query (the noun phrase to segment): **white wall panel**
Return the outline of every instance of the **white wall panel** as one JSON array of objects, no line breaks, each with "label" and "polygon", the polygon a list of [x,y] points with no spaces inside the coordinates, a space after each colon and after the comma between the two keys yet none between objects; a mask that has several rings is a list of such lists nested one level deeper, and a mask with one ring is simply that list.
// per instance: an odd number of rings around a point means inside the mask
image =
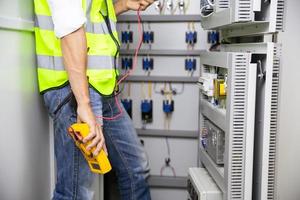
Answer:
[{"label": "white wall panel", "polygon": [[0,16],[2,16],[8,18],[16,18],[28,20],[32,20],[33,16],[33,0],[1,0],[0,3]]},{"label": "white wall panel", "polygon": [[[188,168],[193,167],[197,167],[197,159],[198,151],[196,150],[198,145],[198,141],[191,139],[179,139],[169,138],[170,150],[170,154],[171,164],[175,170],[176,176],[185,177],[187,176]],[[144,142],[145,147],[147,154],[149,158],[150,170],[150,175],[160,175],[160,171],[162,167],[165,164],[165,160],[168,156],[167,147],[165,138],[160,138],[140,137]],[[164,176],[173,176],[171,169],[166,169],[163,173]]]},{"label": "white wall panel", "polygon": [[[45,200],[50,198],[49,155],[49,141],[48,118],[38,91],[37,84],[34,49],[34,37],[32,32],[24,32],[4,30],[0,28],[0,90],[1,94],[0,103],[1,107],[0,116],[0,156],[1,160],[0,169],[0,200],[16,200],[20,199],[27,200]],[[1,9],[3,9],[3,2],[1,2]]]}]

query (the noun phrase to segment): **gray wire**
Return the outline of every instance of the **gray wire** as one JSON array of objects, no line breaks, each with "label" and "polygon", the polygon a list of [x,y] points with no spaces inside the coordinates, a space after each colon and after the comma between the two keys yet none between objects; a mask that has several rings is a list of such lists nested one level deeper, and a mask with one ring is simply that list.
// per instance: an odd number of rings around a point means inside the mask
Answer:
[{"label": "gray wire", "polygon": [[166,143],[167,147],[168,157],[170,158],[171,153],[169,141],[167,136],[166,138]]},{"label": "gray wire", "polygon": [[159,94],[161,94],[161,90],[157,91],[157,83],[154,83],[154,93]]}]

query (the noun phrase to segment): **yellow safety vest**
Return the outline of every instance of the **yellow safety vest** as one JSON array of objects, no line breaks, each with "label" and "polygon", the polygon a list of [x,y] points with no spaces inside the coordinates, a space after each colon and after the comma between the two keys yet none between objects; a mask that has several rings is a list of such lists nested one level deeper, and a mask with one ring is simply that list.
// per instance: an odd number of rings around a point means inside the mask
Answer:
[{"label": "yellow safety vest", "polygon": [[[111,95],[114,91],[118,72],[117,72],[116,68],[119,44],[116,28],[116,17],[112,0],[82,0],[83,9],[86,13],[87,21],[85,26],[88,50],[87,73],[89,80],[89,84],[99,92],[104,95]],[[34,0],[35,10],[35,28],[36,48],[38,71],[39,92],[43,93],[48,90],[61,87],[68,83],[68,77],[63,64],[62,53],[59,39],[55,36],[53,23],[47,0]]]}]

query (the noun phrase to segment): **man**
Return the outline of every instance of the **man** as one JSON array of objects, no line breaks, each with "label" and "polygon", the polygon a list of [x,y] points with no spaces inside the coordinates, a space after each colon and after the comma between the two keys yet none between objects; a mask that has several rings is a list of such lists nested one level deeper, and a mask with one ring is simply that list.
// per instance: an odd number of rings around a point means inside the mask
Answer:
[{"label": "man", "polygon": [[[128,10],[145,10],[154,0],[118,0],[113,4],[112,0],[34,0],[36,18],[35,22],[36,45],[39,87],[50,115],[54,121],[55,154],[57,163],[57,179],[53,199],[87,200],[92,199],[93,193],[90,188],[96,175],[91,172],[83,156],[67,133],[67,129],[72,123],[83,122],[89,124],[90,132],[83,142],[92,141],[88,148],[97,147],[93,154],[97,155],[102,148],[106,151],[113,167],[117,174],[120,193],[123,200],[146,200],[150,199],[149,189],[146,180],[149,170],[144,150],[140,143],[131,121],[120,102],[115,96],[117,92],[116,80],[117,78],[116,65],[119,46],[115,27],[116,16]],[[122,109],[122,116],[115,118],[113,117],[120,113]],[[108,120],[102,117],[112,117],[112,120]]]}]

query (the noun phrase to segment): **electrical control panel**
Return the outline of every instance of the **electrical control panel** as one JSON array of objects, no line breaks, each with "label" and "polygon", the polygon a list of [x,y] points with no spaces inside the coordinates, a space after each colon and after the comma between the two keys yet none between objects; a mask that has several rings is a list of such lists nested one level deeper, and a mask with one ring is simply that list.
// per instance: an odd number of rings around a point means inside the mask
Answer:
[{"label": "electrical control panel", "polygon": [[[125,15],[119,15],[117,28],[119,32],[132,31],[134,36],[132,43],[125,40],[121,45],[119,62],[122,67],[121,75],[125,73],[130,69],[131,63],[127,59],[122,62],[121,58],[131,58],[134,69],[125,82],[124,91],[121,95],[125,109],[130,112],[127,108],[132,107],[132,120],[139,137],[143,139],[145,148],[149,158],[150,176],[158,176],[162,184],[166,180],[174,181],[175,185],[171,187],[175,192],[169,193],[166,189],[159,186],[152,186],[150,181],[151,197],[155,199],[162,199],[152,192],[157,188],[163,190],[165,199],[179,200],[186,199],[187,195],[184,183],[186,179],[188,167],[197,166],[198,148],[199,96],[197,82],[200,71],[200,62],[199,57],[200,49],[206,47],[206,34],[200,27],[200,23],[198,1],[176,0],[157,0],[145,11],[141,12],[141,24],[138,19],[135,12],[127,11]],[[141,40],[142,39],[141,47],[136,60],[134,56],[136,48]],[[182,194],[173,196],[176,192]],[[177,182],[177,178],[183,181]],[[130,91],[126,92],[129,87]]]},{"label": "electrical control panel", "polygon": [[205,30],[222,29],[222,36],[225,37],[253,35],[268,33],[274,33],[283,29],[283,13],[284,1],[280,0],[264,1],[266,0],[201,0],[200,9],[200,13],[202,17],[202,21],[201,22],[202,26]]},{"label": "electrical control panel", "polygon": [[223,200],[222,192],[221,191],[216,184],[205,168],[190,168],[189,171],[188,175],[187,188],[189,195],[189,196],[188,200]]},{"label": "electrical control panel", "polygon": [[224,164],[224,160],[225,142],[225,132],[223,131],[211,122],[208,120],[206,120],[204,124],[205,124],[207,133],[206,138],[206,144],[205,148],[210,157],[213,159],[216,164]]}]

